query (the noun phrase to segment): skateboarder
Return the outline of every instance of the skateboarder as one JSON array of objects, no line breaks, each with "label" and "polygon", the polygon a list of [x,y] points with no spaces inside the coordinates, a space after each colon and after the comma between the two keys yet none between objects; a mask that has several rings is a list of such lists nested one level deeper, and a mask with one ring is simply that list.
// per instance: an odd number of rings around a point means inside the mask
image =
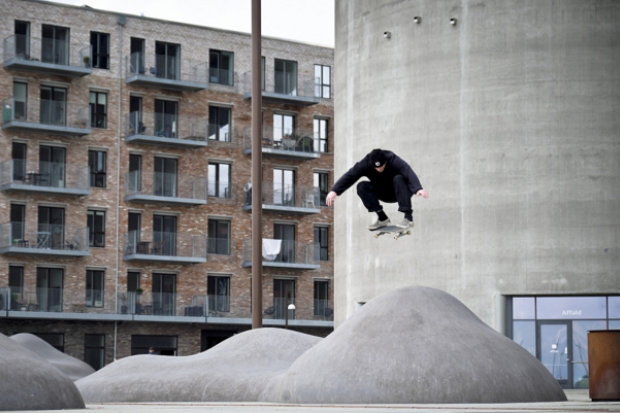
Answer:
[{"label": "skateboarder", "polygon": [[327,205],[332,206],[337,196],[343,193],[362,177],[367,177],[370,181],[363,181],[357,184],[357,192],[367,210],[378,214],[378,219],[367,229],[374,231],[391,224],[379,201],[390,203],[397,202],[399,206],[398,210],[404,213],[404,219],[396,226],[405,229],[413,226],[411,199],[413,195],[421,196],[426,199],[430,196],[422,187],[417,176],[408,163],[389,150],[374,149],[342,176],[333,186],[326,198]]}]

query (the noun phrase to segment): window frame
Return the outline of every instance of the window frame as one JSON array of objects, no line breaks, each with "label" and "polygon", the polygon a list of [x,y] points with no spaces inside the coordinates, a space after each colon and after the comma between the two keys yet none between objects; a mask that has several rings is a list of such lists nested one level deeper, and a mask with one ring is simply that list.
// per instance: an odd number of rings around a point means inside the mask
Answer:
[{"label": "window frame", "polygon": [[[12,116],[14,120],[28,120],[28,83],[26,82],[14,80],[13,83],[13,111]],[[24,96],[24,100],[18,100],[16,86],[19,86],[24,88],[23,92]],[[18,107],[18,103],[21,103],[23,107]]]},{"label": "window frame", "polygon": [[314,118],[313,123],[314,142],[315,148],[315,152],[328,153],[329,151],[329,120],[322,118]]},{"label": "window frame", "polygon": [[[313,315],[318,316],[325,316],[325,309],[329,307],[327,305],[322,307],[317,305],[317,301],[324,301],[329,305],[329,280],[322,280],[314,279],[314,293],[313,291],[314,304]],[[321,298],[322,292],[324,292],[325,298]],[[318,288],[316,288],[320,285],[325,285]]]},{"label": "window frame", "polygon": [[106,173],[107,175],[107,152],[99,150],[89,150],[89,163],[90,183],[90,187],[106,188],[107,184]]},{"label": "window frame", "polygon": [[[85,334],[84,339],[84,361],[96,370],[102,369],[105,365],[105,334]],[[102,344],[96,345],[91,344],[92,342],[88,339],[91,337],[96,337],[100,340],[102,340]],[[98,357],[98,362],[94,366],[91,361],[94,357]]]},{"label": "window frame", "polygon": [[[210,218],[208,221],[208,254],[223,255],[231,255],[231,221],[227,219],[222,219]],[[226,237],[216,236],[220,234],[220,229],[225,229]],[[218,240],[227,240],[226,245],[224,249],[220,248],[223,247]],[[214,237],[210,236],[212,235],[217,235]]]},{"label": "window frame", "polygon": [[[315,257],[318,261],[329,261],[329,227],[323,226],[314,226],[314,243],[316,244]],[[318,234],[318,240],[316,239]]]},{"label": "window frame", "polygon": [[[9,265],[8,283],[9,291],[10,289],[11,299],[13,296],[13,294],[17,294],[20,300],[23,299],[24,287],[24,267],[19,265]],[[16,280],[17,277],[20,280]],[[16,284],[15,281],[19,281]]]},{"label": "window frame", "polygon": [[[107,211],[90,209],[87,212],[87,225],[89,229],[89,248],[105,248],[106,212]],[[101,225],[97,225],[97,216],[102,217],[101,221]],[[98,244],[97,240],[101,240]],[[99,238],[96,236],[99,235]],[[100,226],[100,228],[96,227]]]},{"label": "window frame", "polygon": [[[234,53],[232,52],[213,49],[209,49],[209,83],[218,84],[226,86],[234,86]],[[229,68],[224,69],[222,64],[224,56],[229,59]],[[228,72],[228,76],[223,76],[223,71]]]},{"label": "window frame", "polygon": [[318,204],[321,206],[327,206],[326,199],[327,196],[330,191],[329,180],[329,172],[313,171],[313,180],[315,190],[318,190],[318,198],[319,196]]},{"label": "window frame", "polygon": [[[331,66],[327,65],[315,64],[314,66],[315,88],[315,97],[318,97],[327,99],[331,99]],[[329,73],[325,74],[325,69],[327,69]],[[318,83],[315,82],[318,78]],[[318,68],[319,73],[316,72]],[[327,87],[327,94],[326,92]]]},{"label": "window frame", "polygon": [[[86,307],[93,308],[103,308],[104,304],[105,280],[105,270],[99,270],[87,269],[86,274],[86,283],[85,281],[86,294],[85,301]],[[101,298],[97,301],[97,296]]]},{"label": "window frame", "polygon": [[[209,121],[208,140],[212,141],[227,142],[231,142],[232,136],[232,109],[228,107],[209,105]],[[227,123],[225,124],[221,121],[226,113],[227,115]],[[224,126],[227,126],[227,130],[222,132]],[[225,135],[222,139],[222,133]]]},{"label": "window frame", "polygon": [[[106,33],[91,31],[90,34],[90,40],[92,55],[92,68],[104,69],[109,70],[110,68],[110,56],[109,52],[110,46],[110,34]],[[107,39],[105,51],[101,51],[101,41],[103,38]],[[101,61],[105,58],[103,66],[101,65]]]},{"label": "window frame", "polygon": [[[230,312],[231,286],[231,276],[213,275],[208,275],[207,284],[207,293],[208,301],[207,310],[210,312],[223,312],[227,313]],[[225,294],[220,294],[220,281],[225,283],[224,287],[226,290]],[[212,300],[208,299],[211,295],[215,298]]]},{"label": "window frame", "polygon": [[[108,94],[104,92],[94,91],[90,91],[89,96],[89,103],[91,115],[91,128],[102,129],[107,129],[107,120]],[[99,103],[99,99],[102,95],[105,101],[103,104]]]},{"label": "window frame", "polygon": [[[231,164],[224,162],[212,162],[214,161],[208,163],[208,197],[230,199],[232,196],[231,186],[232,168]],[[222,180],[223,171],[222,170],[225,165],[228,170],[226,180]],[[211,176],[212,172],[215,176]],[[226,184],[223,188],[222,184]],[[224,194],[221,193],[223,189]]]}]

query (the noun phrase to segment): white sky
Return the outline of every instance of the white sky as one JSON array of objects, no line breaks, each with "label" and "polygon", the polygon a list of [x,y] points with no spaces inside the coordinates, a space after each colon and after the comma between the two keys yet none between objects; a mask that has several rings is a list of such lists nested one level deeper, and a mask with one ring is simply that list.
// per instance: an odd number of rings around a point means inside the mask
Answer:
[{"label": "white sky", "polygon": [[[54,2],[81,6],[85,4],[93,8],[149,17],[249,33],[251,29],[251,0],[54,0]],[[262,0],[262,35],[300,41],[318,45],[334,47],[334,0]]]}]

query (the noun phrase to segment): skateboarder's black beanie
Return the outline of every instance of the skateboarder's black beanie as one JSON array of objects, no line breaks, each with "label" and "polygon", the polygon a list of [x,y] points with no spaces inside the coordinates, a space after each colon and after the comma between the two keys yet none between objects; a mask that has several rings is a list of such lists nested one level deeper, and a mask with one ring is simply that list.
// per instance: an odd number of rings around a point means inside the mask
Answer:
[{"label": "skateboarder's black beanie", "polygon": [[376,168],[381,166],[384,165],[387,161],[387,157],[383,151],[384,150],[378,149],[374,149],[370,154],[370,159],[372,166]]}]

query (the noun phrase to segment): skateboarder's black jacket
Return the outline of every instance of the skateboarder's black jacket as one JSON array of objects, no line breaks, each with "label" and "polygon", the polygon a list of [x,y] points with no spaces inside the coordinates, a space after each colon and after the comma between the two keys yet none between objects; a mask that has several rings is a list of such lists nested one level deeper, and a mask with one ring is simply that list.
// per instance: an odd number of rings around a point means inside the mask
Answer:
[{"label": "skateboarder's black jacket", "polygon": [[408,163],[403,160],[391,151],[383,151],[387,158],[387,164],[383,172],[376,171],[370,160],[370,154],[366,155],[362,160],[358,162],[337,181],[333,186],[331,190],[340,195],[348,189],[362,177],[367,177],[374,186],[386,190],[394,187],[393,182],[394,176],[401,175],[407,180],[408,186],[412,194],[416,194],[419,190],[423,189],[416,174]]}]

